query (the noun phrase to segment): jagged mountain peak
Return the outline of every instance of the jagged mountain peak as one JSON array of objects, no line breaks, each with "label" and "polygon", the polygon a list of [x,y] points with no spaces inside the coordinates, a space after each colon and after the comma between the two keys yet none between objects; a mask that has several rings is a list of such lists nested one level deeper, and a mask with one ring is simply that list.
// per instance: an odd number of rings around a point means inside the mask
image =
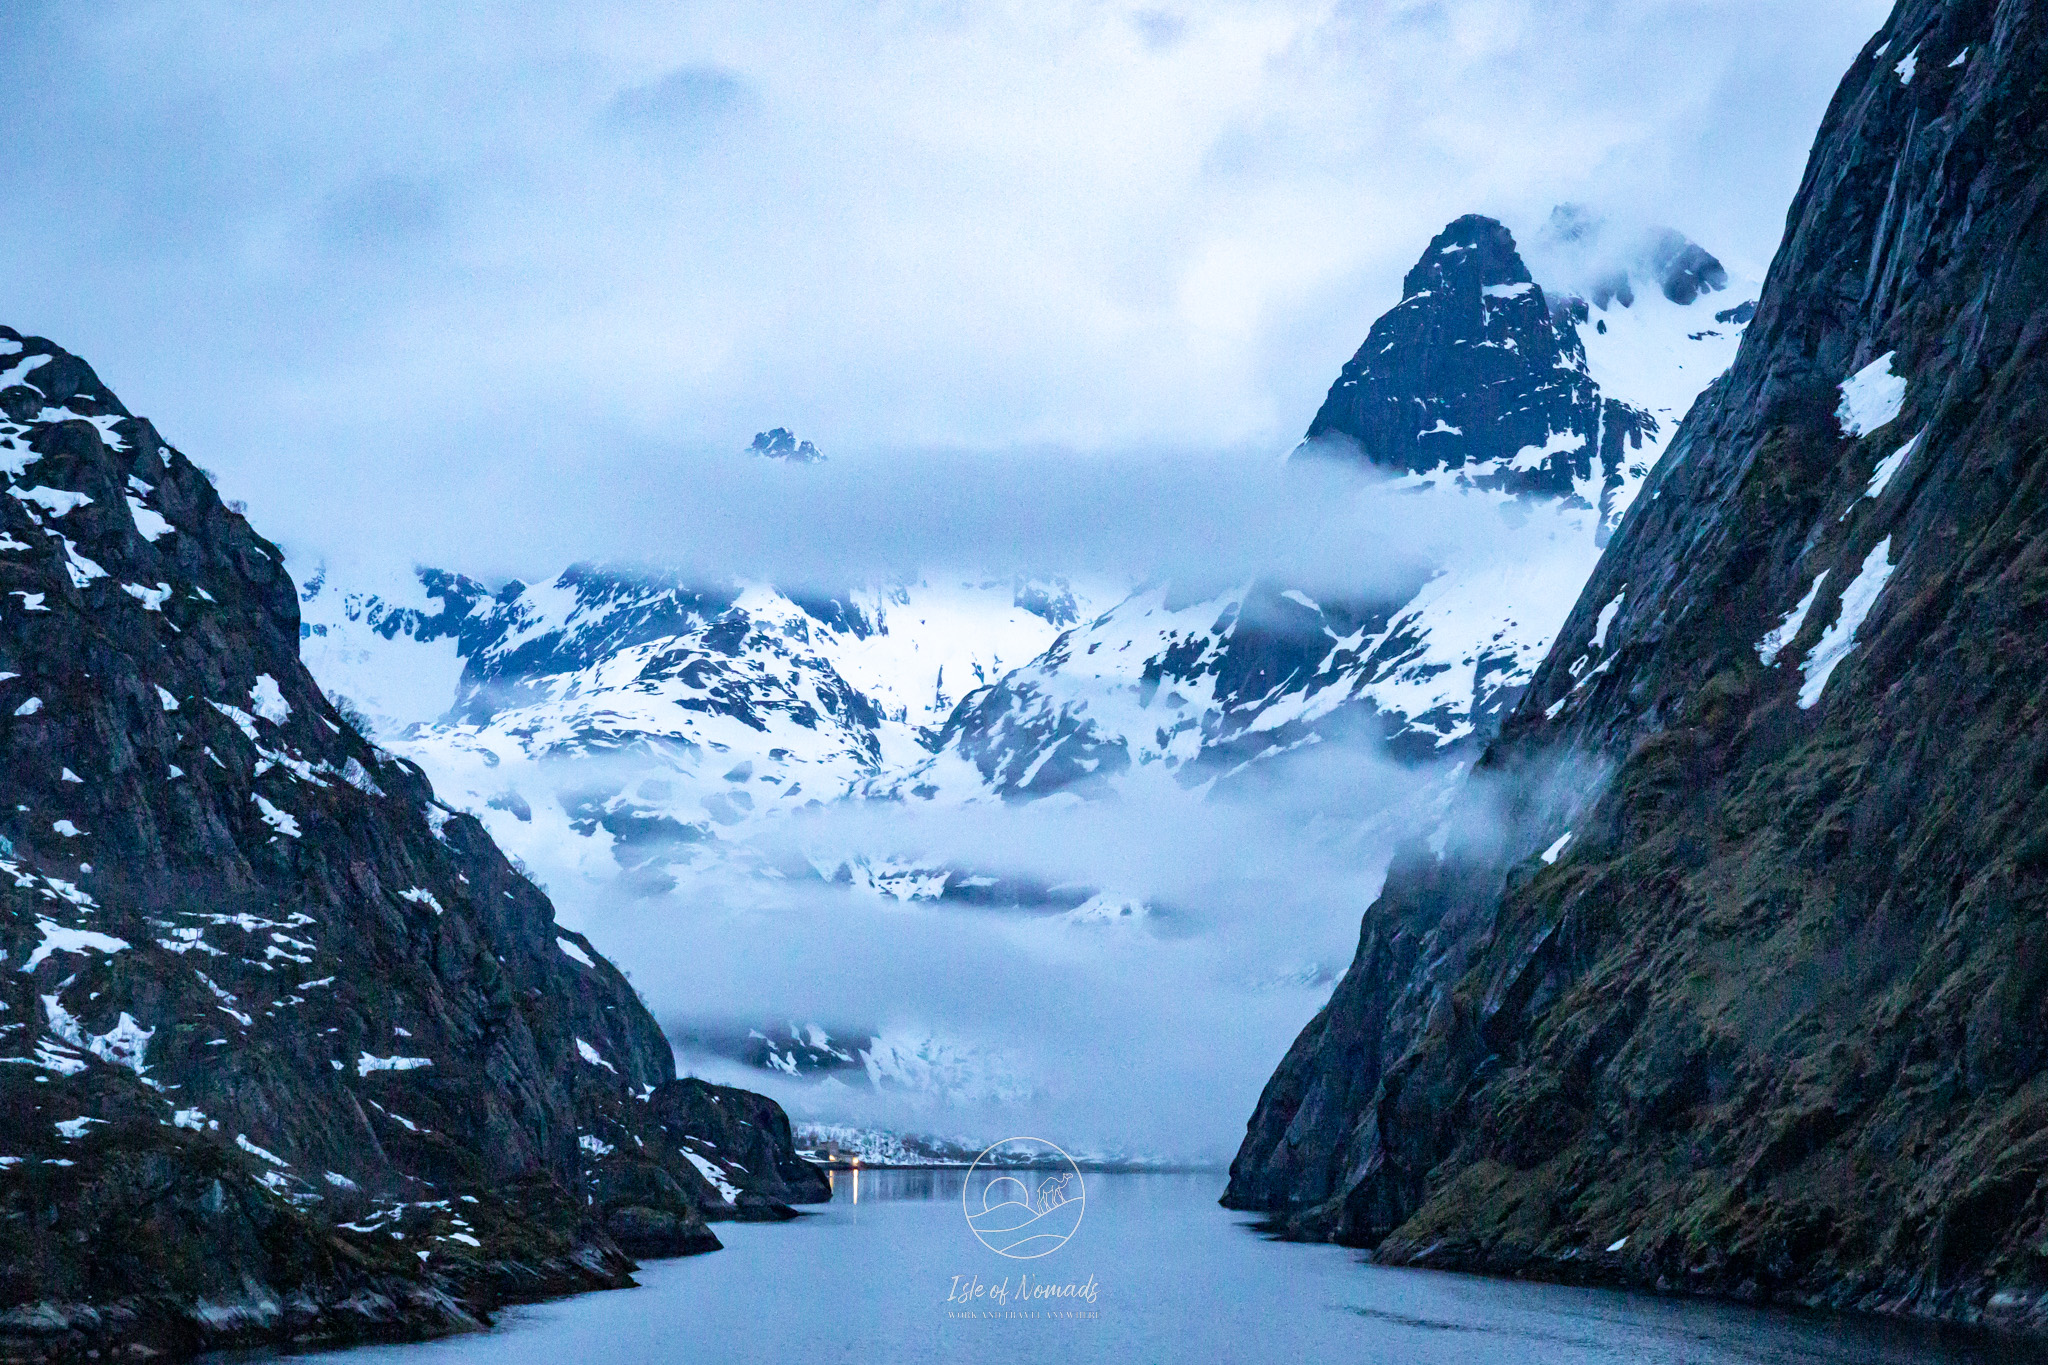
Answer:
[{"label": "jagged mountain peak", "polygon": [[779,427],[768,431],[757,433],[747,450],[748,454],[795,464],[807,464],[823,462],[826,458],[811,441],[798,439],[789,429]]},{"label": "jagged mountain peak", "polygon": [[0,390],[0,411],[12,422],[25,424],[41,420],[48,404],[70,405],[76,414],[119,420],[131,416],[113,393],[107,389],[88,363],[45,338],[23,334],[0,325]]},{"label": "jagged mountain peak", "polygon": [[1456,219],[1434,238],[1415,267],[1403,279],[1404,302],[1430,291],[1470,302],[1489,288],[1509,289],[1534,283],[1510,230],[1498,220],[1472,213]]},{"label": "jagged mountain peak", "polygon": [[1299,455],[1361,460],[1381,469],[1511,496],[1544,496],[1612,512],[1633,454],[1658,432],[1657,420],[1627,404],[1603,398],[1571,318],[1554,312],[1504,225],[1487,217],[1470,215],[1457,219],[1435,238],[1404,282],[1403,300],[1374,323],[1364,343],[1341,373],[1309,428]]},{"label": "jagged mountain peak", "polygon": [[1341,372],[1309,429],[1298,456],[1361,461],[1394,475],[1514,497],[1546,497],[1599,510],[1595,539],[1604,544],[1693,397],[1730,362],[1748,314],[1734,308],[1711,316],[1698,302],[1732,283],[1726,266],[1683,234],[1667,228],[1625,230],[1580,205],[1556,208],[1526,257],[1508,227],[1483,215],[1462,216],[1439,233],[1404,280],[1402,301],[1374,323],[1363,345]]}]

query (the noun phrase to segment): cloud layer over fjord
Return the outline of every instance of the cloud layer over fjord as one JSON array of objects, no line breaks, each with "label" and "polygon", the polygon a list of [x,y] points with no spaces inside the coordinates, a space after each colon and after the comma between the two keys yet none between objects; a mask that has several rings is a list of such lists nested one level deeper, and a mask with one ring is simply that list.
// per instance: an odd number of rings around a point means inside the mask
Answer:
[{"label": "cloud layer over fjord", "polygon": [[1056,886],[1083,885],[1150,902],[1154,918],[1072,925],[1055,913],[892,900],[822,881],[749,877],[747,859],[718,859],[668,893],[635,899],[616,882],[541,869],[559,906],[623,966],[673,1036],[686,1038],[707,1022],[738,1030],[819,1024],[838,1033],[839,1046],[870,1047],[869,1035],[927,1050],[939,1083],[926,1090],[892,1076],[876,1091],[857,1070],[844,1088],[743,1069],[685,1050],[691,1070],[773,1093],[798,1115],[984,1140],[1033,1123],[1082,1147],[1119,1147],[1207,1160],[1227,1157],[1266,1076],[1352,954],[1361,913],[1376,893],[1394,837],[1447,795],[1441,768],[1396,768],[1364,737],[1300,751],[1207,798],[1150,769],[1104,804],[837,806],[763,830],[757,844],[782,866],[887,857]]},{"label": "cloud layer over fjord", "polygon": [[685,485],[761,428],[789,424],[833,454],[1284,450],[1428,236],[1458,212],[1492,211],[1527,234],[1564,198],[1679,226],[1733,262],[1768,258],[1826,93],[1886,5],[1784,6],[1757,1],[1283,0],[1203,5],[906,3],[488,6],[449,13],[396,5],[11,7],[0,84],[11,112],[0,217],[0,317],[76,348],[285,539],[371,542],[419,558],[435,526],[461,526],[476,553],[523,572],[536,521],[565,542],[676,540],[690,529],[621,469],[651,467]]},{"label": "cloud layer over fjord", "polygon": [[[1414,586],[1417,566],[1476,562],[1511,548],[1500,533],[1508,526],[1542,525],[1581,574],[1593,521],[1550,505],[1520,506],[1496,497],[1404,485],[1344,463],[1192,453],[1095,456],[1032,450],[997,460],[969,453],[852,457],[796,468],[730,453],[705,458],[692,478],[670,478],[657,458],[620,462],[597,486],[635,508],[600,539],[583,534],[572,496],[532,509],[503,509],[500,520],[521,547],[521,555],[481,553],[471,525],[420,518],[415,537],[425,562],[512,575],[525,561],[554,569],[578,557],[648,567],[706,581],[740,578],[823,592],[935,573],[973,580],[1057,575],[1122,583],[1169,578],[1186,601],[1265,576],[1312,593],[1349,600]],[[1539,538],[1526,530],[1512,541],[1512,552],[1526,559]]]}]

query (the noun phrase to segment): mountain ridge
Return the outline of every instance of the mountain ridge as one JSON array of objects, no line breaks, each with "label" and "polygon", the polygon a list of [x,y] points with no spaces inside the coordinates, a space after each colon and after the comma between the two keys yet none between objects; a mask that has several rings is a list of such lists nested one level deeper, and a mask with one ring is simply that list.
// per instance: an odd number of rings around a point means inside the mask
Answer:
[{"label": "mountain ridge", "polygon": [[[1260,582],[1202,604],[1174,604],[1171,585],[1153,585],[1057,642],[1046,656],[963,701],[939,736],[941,756],[965,759],[979,779],[1007,798],[1031,798],[1153,762],[1209,776],[1319,739],[1321,725],[1378,733],[1395,753],[1419,761],[1486,734],[1524,687],[1571,599],[1668,439],[1668,429],[1652,411],[1604,394],[1577,326],[1593,312],[1584,300],[1561,291],[1553,300],[1533,278],[1509,231],[1494,219],[1467,214],[1435,237],[1404,281],[1402,301],[1379,318],[1335,382],[1291,459],[1361,464],[1392,478],[1396,490],[1450,490],[1558,511],[1566,535],[1584,539],[1549,581],[1530,568],[1547,552],[1532,544],[1506,572],[1419,564],[1405,584],[1352,601],[1319,601],[1282,582]],[[1724,267],[1680,234],[1668,233],[1661,291],[1681,310],[1729,282]],[[1611,274],[1599,327],[1636,309],[1626,266]],[[1702,325],[1689,337],[1704,371],[1732,351]],[[1154,721],[1149,715],[1157,698],[1198,697],[1197,709]]]},{"label": "mountain ridge", "polygon": [[629,1283],[629,1255],[714,1250],[708,1218],[788,1216],[787,1201],[821,1198],[823,1177],[795,1158],[786,1117],[770,1100],[678,1079],[668,1043],[627,982],[505,859],[475,820],[443,806],[418,768],[376,747],[329,704],[299,658],[297,597],[279,551],[218,497],[206,475],[113,397],[85,362],[44,340],[0,328],[0,658],[0,752],[15,796],[0,824],[0,1245],[0,1353],[26,1360],[82,1359],[109,1351],[186,1352],[260,1342],[418,1336],[477,1327],[503,1302]]},{"label": "mountain ridge", "polygon": [[[1389,590],[1311,594],[1276,578],[1210,595],[1166,584],[929,581],[799,593],[628,566],[578,565],[550,578],[491,587],[438,568],[383,585],[309,565],[303,597],[307,659],[331,691],[364,705],[386,743],[426,766],[448,799],[483,818],[494,837],[548,877],[607,880],[632,899],[678,894],[743,904],[760,882],[944,904],[966,911],[1060,917],[1082,929],[1169,921],[1175,910],[1133,886],[1048,882],[1029,872],[770,834],[822,806],[900,801],[915,813],[1057,799],[1115,799],[1123,784],[1162,776],[1194,797],[1210,785],[1266,781],[1265,769],[1321,747],[1391,752],[1419,771],[1453,763],[1489,735],[1528,681],[1623,510],[1701,382],[1731,355],[1740,324],[1714,324],[1707,290],[1678,305],[1627,240],[1612,250],[1596,220],[1578,220],[1585,254],[1615,287],[1602,303],[1535,284],[1504,301],[1486,297],[1495,276],[1527,283],[1531,272],[1504,226],[1468,216],[1440,233],[1416,265],[1426,273],[1463,239],[1488,242],[1495,258],[1439,299],[1447,320],[1386,351],[1388,327],[1415,309],[1396,304],[1363,345],[1423,402],[1435,357],[1490,341],[1492,394],[1462,388],[1460,452],[1402,463],[1347,436],[1338,460],[1370,459],[1394,509],[1405,492],[1473,505],[1482,527],[1502,520],[1485,553],[1448,567],[1418,564]],[[810,1012],[793,1003],[768,1019],[665,1019],[679,1045],[752,1070],[795,1103],[795,1081],[847,1074],[890,1089],[913,1073],[981,1093],[1031,1093],[1032,1085],[958,1062],[976,1049],[910,1039],[843,1008]],[[1641,442],[1620,450],[1599,425],[1618,403]],[[1304,497],[1316,497],[1328,460],[1298,459]],[[409,704],[380,702],[429,676],[435,685]],[[904,1054],[948,1057],[944,1067],[897,1067]],[[823,1023],[837,1044],[814,1050],[802,1035]],[[1696,275],[1712,257],[1685,241]],[[1328,980],[1320,962],[1299,983]]]}]

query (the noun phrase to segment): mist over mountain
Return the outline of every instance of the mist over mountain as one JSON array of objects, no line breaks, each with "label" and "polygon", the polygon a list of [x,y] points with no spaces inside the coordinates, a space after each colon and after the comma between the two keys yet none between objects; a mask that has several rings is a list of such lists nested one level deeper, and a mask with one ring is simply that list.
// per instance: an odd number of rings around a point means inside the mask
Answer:
[{"label": "mist over mountain", "polygon": [[[964,467],[919,501],[852,461],[793,469],[757,512],[795,525],[774,579],[708,570],[702,542],[683,565],[578,564],[545,581],[486,584],[454,570],[314,561],[299,566],[307,664],[549,887],[570,918],[623,960],[693,1069],[769,1088],[802,1120],[971,1138],[1029,1116],[1100,1150],[1217,1158],[1226,1148],[1235,1104],[1330,985],[1395,840],[1449,795],[1449,782],[1521,693],[1691,395],[1731,358],[1742,326],[1713,319],[1745,287],[1688,243],[1697,291],[1678,304],[1629,235],[1616,231],[1607,277],[1642,283],[1596,301],[1536,283],[1505,226],[1466,216],[1429,243],[1400,304],[1375,324],[1291,459],[1102,466],[1012,462],[994,485]],[[1149,1112],[1107,1118],[1101,1095],[1131,1082],[1087,1062],[1107,1038],[1141,1062]],[[985,567],[961,566],[971,534],[930,512],[933,495],[990,519]],[[824,555],[900,572],[825,578]],[[814,946],[763,957],[763,938]]]},{"label": "mist over mountain", "polygon": [[[986,467],[1050,452],[1081,465],[1180,453],[1261,458],[1291,445],[1429,237],[1474,210],[1513,225],[1524,251],[1560,199],[1679,228],[1739,274],[1769,259],[1815,126],[1844,64],[1890,8],[1883,1],[1665,0],[1644,7],[1494,0],[1369,7],[1289,0],[1183,8],[1137,0],[1066,4],[773,9],[715,0],[680,16],[630,0],[606,0],[539,21],[504,7],[438,16],[389,0],[299,5],[252,29],[236,13],[146,0],[133,12],[31,3],[1,78],[22,120],[1,153],[15,192],[0,208],[9,320],[86,353],[132,402],[174,427],[283,543],[533,580],[584,558],[658,559],[717,519],[686,487],[728,461],[766,476],[903,460]],[[808,470],[738,456],[756,432],[781,426],[831,457]],[[1081,571],[1051,557],[1000,572]],[[709,571],[756,573],[730,556]]]}]

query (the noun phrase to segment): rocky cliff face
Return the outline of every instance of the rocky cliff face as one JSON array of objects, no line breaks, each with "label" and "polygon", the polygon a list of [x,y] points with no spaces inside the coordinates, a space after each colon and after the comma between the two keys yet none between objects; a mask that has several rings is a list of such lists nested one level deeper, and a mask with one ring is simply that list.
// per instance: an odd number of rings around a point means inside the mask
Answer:
[{"label": "rocky cliff face", "polygon": [[[740,1119],[707,1113],[741,1107],[676,1080],[669,1045],[624,978],[579,936],[556,927],[548,900],[509,865],[475,820],[440,805],[419,769],[378,749],[333,708],[298,660],[298,598],[277,552],[217,497],[207,477],[104,388],[83,360],[0,328],[0,760],[11,794],[0,820],[0,1312],[0,1356],[52,1360],[129,1346],[174,1352],[247,1341],[419,1334],[473,1325],[501,1300],[625,1283],[628,1254],[673,1254],[716,1247],[704,1219],[781,1212],[781,1201],[824,1197],[822,1177],[795,1160],[779,1110],[754,1096]],[[734,1123],[756,1135],[741,1170]]]},{"label": "rocky cliff face", "polygon": [[1225,1202],[1274,1212],[1295,1234],[1373,1246],[1384,1261],[1587,1278],[1886,1311],[2048,1325],[2048,797],[2048,689],[2048,120],[2048,10],[2028,0],[1903,0],[1834,98],[1740,358],[1683,425],[1447,826],[1398,860],[1338,992],[1282,1062],[1250,1123]]}]

